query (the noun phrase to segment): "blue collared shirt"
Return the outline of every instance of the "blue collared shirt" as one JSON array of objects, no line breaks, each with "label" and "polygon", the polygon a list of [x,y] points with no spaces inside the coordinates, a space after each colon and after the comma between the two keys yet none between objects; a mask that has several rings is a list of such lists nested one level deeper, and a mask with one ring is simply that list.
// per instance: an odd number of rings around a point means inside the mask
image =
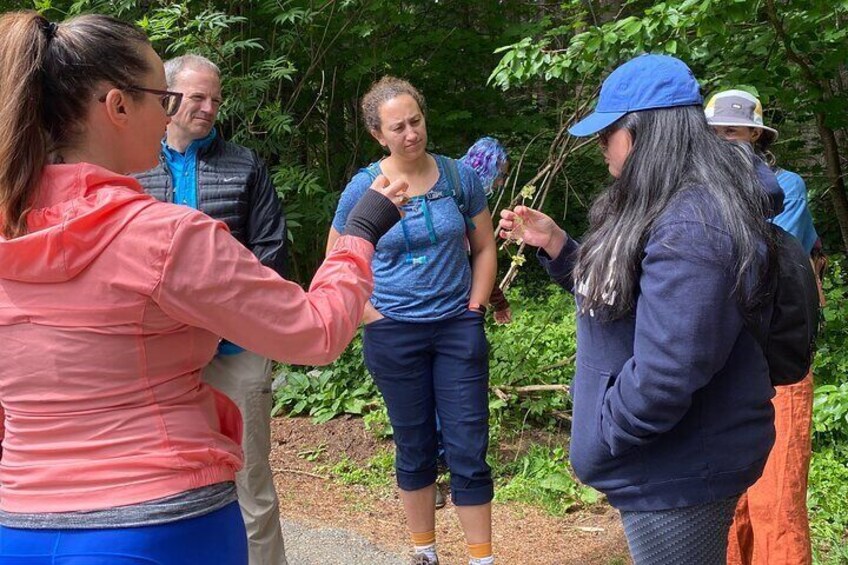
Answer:
[{"label": "blue collared shirt", "polygon": [[185,205],[198,210],[197,161],[198,152],[207,148],[218,135],[214,127],[205,138],[194,140],[186,149],[183,154],[168,145],[165,138],[162,142],[162,153],[171,175],[174,193],[174,203]]}]

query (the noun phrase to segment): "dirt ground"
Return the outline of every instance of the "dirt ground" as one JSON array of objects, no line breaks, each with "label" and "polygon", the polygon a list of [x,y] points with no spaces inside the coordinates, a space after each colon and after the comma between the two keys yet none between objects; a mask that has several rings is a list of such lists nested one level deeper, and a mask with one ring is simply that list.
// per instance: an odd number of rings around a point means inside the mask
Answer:
[{"label": "dirt ground", "polygon": [[[358,418],[340,418],[322,425],[315,425],[305,418],[278,418],[272,421],[272,448],[271,461],[283,516],[303,523],[344,528],[357,532],[379,546],[402,555],[408,551],[408,536],[399,499],[393,489],[370,490],[366,487],[343,485],[327,477],[325,468],[346,457],[357,463],[364,463],[380,450],[391,446],[391,442],[377,441]],[[584,565],[624,565],[630,562],[624,537],[617,512],[604,503],[560,517],[553,517],[534,507],[510,502],[495,504],[493,511],[493,539],[498,563],[504,565]],[[447,506],[437,512],[437,541],[442,565],[464,565],[467,561],[464,541],[457,516],[449,500]]]}]

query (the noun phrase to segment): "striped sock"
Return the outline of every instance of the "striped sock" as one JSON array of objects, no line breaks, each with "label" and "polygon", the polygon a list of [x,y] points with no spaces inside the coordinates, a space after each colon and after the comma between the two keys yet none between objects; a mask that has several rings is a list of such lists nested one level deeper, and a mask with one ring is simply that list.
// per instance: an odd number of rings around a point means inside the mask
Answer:
[{"label": "striped sock", "polygon": [[411,532],[411,537],[414,548],[414,553],[425,555],[431,562],[436,563],[438,560],[435,541],[436,541],[435,530],[419,533]]},{"label": "striped sock", "polygon": [[468,544],[468,548],[470,557],[469,565],[494,565],[495,561],[494,560],[491,541],[490,543],[472,544]]}]

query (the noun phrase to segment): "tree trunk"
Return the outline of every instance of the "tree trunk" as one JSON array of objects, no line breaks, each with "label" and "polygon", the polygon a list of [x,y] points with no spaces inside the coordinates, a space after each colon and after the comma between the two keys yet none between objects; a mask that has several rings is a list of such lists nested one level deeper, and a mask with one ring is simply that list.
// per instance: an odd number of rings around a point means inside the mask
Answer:
[{"label": "tree trunk", "polygon": [[831,186],[829,192],[841,232],[844,251],[848,254],[848,197],[846,197],[846,188],[843,176],[838,146],[834,131],[826,125],[824,113],[816,112],[816,120],[819,133],[824,149],[824,155],[827,173]]}]

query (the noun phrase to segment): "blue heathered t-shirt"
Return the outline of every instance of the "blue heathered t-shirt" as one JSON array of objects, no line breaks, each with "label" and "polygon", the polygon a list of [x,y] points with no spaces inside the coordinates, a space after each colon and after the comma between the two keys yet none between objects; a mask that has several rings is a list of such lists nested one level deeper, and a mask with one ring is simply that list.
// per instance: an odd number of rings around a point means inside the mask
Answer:
[{"label": "blue heathered t-shirt", "polygon": [[[403,208],[405,213],[404,218],[379,240],[372,264],[375,286],[370,302],[382,315],[395,320],[407,322],[431,322],[452,318],[467,310],[471,285],[471,270],[467,252],[465,220],[455,200],[449,196],[433,199],[420,196],[411,199]],[[333,222],[333,226],[339,233],[343,232],[348,214],[371,184],[371,177],[361,170],[350,181],[342,194]],[[474,217],[486,208],[487,200],[479,178],[469,166],[456,162],[469,217]],[[428,194],[450,190],[448,173],[439,165],[439,178]]]}]

